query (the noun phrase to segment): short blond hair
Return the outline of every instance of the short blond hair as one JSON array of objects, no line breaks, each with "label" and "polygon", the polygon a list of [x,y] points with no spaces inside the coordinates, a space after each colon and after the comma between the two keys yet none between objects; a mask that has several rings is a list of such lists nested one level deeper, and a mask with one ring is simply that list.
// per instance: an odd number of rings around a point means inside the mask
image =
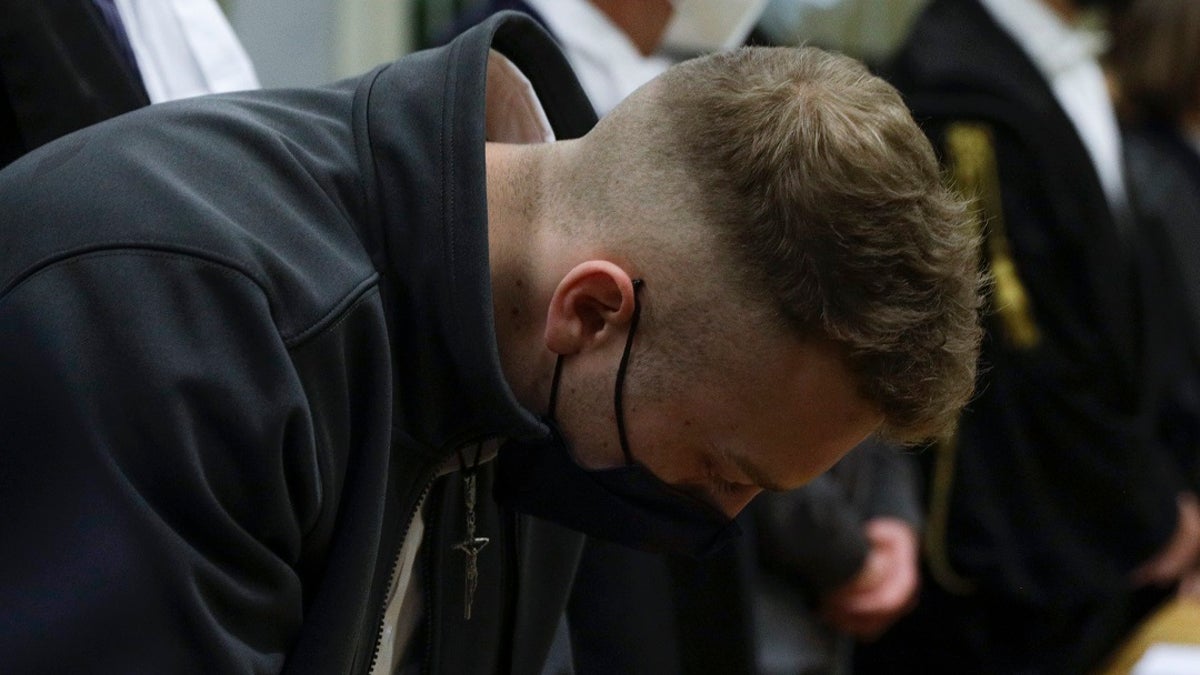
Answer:
[{"label": "short blond hair", "polygon": [[981,282],[978,238],[963,201],[944,186],[935,153],[895,89],[853,59],[812,48],[747,48],[685,62],[662,75],[633,105],[653,108],[632,142],[653,146],[639,152],[662,163],[676,163],[694,184],[685,191],[699,199],[693,209],[712,232],[743,296],[760,299],[775,320],[803,340],[829,340],[840,345],[862,395],[885,415],[885,434],[897,440],[916,441],[946,433],[973,392],[980,339]]}]

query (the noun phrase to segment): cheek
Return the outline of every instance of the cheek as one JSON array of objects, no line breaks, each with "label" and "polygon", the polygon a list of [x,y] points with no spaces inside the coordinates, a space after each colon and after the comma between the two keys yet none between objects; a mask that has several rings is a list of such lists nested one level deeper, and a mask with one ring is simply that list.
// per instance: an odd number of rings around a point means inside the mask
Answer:
[{"label": "cheek", "polygon": [[690,484],[703,485],[707,477],[702,455],[697,449],[704,447],[703,435],[694,419],[687,415],[680,415],[669,409],[662,409],[627,417],[627,433],[630,452],[634,459],[645,466],[660,479],[669,484],[677,485]]},{"label": "cheek", "polygon": [[616,432],[615,417],[610,414],[573,414],[571,410],[563,409],[557,417],[560,430],[566,440],[572,456],[576,463],[587,469],[602,469],[618,467],[625,463]]},{"label": "cheek", "polygon": [[664,438],[654,445],[647,447],[630,447],[635,460],[642,463],[664,482],[675,485],[690,484],[702,485],[705,481],[706,475],[705,467],[698,457],[697,453],[690,452],[685,444],[677,438]]}]

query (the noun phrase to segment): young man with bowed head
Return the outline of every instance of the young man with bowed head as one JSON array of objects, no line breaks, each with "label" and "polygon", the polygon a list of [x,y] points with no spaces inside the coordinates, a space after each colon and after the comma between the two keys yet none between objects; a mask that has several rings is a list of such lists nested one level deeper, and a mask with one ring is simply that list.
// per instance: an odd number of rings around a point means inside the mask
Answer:
[{"label": "young man with bowed head", "polygon": [[652,82],[599,123],[554,44],[524,16],[502,13],[450,43],[329,87],[204,97],[135,112],[39,149],[0,175],[0,354],[0,506],[6,554],[0,563],[0,670],[85,669],[91,672],[538,672],[566,598],[584,532],[651,550],[702,553],[734,534],[729,521],[759,490],[800,486],[878,428],[908,440],[941,432],[971,394],[979,333],[977,248],[960,203],[942,187],[933,152],[894,91],[851,60],[814,50],[748,50],[688,63]]}]

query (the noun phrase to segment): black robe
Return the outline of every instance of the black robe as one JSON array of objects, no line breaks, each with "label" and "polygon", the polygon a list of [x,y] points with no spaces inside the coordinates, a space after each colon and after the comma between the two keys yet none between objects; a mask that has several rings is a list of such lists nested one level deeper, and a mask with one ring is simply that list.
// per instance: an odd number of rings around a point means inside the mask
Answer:
[{"label": "black robe", "polygon": [[[961,188],[980,187],[986,264],[995,276],[978,392],[962,415],[956,440],[928,453],[930,493],[928,576],[920,607],[892,643],[913,655],[916,673],[937,662],[957,665],[961,672],[1074,672],[1096,657],[1128,622],[1129,572],[1164,546],[1176,525],[1176,495],[1183,486],[1177,465],[1153,433],[1166,386],[1160,348],[1171,319],[1151,297],[1162,283],[1131,215],[1111,210],[1084,145],[1033,62],[975,0],[935,0],[915,22],[913,32],[885,73],[903,94]],[[882,672],[893,672],[886,657],[880,661]]]},{"label": "black robe", "polygon": [[1179,308],[1173,334],[1181,343],[1172,370],[1182,375],[1176,380],[1179,393],[1171,399],[1175,406],[1168,410],[1161,426],[1172,447],[1176,449],[1193,491],[1200,493],[1200,435],[1191,422],[1200,397],[1196,365],[1200,362],[1200,213],[1200,151],[1190,145],[1177,129],[1165,124],[1146,124],[1126,131],[1124,144],[1130,183],[1138,197],[1138,203],[1143,215],[1142,224],[1163,263],[1167,283],[1162,292],[1163,301],[1173,301]]},{"label": "black robe", "polygon": [[[515,400],[501,372],[493,325],[488,251],[484,145],[485,86],[489,48],[504,54],[530,78],[558,138],[578,138],[596,122],[590,106],[554,43],[528,19],[509,13],[490,20],[444,48],[412,55],[363,76],[320,88],[208,96],[144,108],[48,144],[0,172],[0,526],[0,672],[185,673],[363,673],[373,660],[393,564],[419,499],[430,491],[437,470],[461,448],[487,438],[540,437],[547,429]],[[564,605],[583,535],[499,511],[487,493],[491,473],[483,471],[478,533],[495,539],[480,555],[480,581],[471,622],[463,621],[463,559],[451,546],[463,537],[465,518],[456,480],[432,492],[424,553],[426,619],[414,644],[426,673],[538,672]]]}]

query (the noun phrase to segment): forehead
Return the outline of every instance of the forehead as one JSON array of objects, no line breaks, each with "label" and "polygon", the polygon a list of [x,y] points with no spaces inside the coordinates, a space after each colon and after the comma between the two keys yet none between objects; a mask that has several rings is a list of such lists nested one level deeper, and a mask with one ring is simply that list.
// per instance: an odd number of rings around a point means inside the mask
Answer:
[{"label": "forehead", "polygon": [[860,396],[838,348],[828,343],[788,343],[774,345],[755,358],[756,364],[726,374],[718,381],[693,392],[694,407],[704,415],[700,425],[711,443],[756,484],[769,489],[790,489],[802,485],[823,472],[881,425],[883,417],[877,409]]}]

